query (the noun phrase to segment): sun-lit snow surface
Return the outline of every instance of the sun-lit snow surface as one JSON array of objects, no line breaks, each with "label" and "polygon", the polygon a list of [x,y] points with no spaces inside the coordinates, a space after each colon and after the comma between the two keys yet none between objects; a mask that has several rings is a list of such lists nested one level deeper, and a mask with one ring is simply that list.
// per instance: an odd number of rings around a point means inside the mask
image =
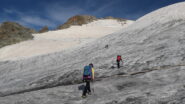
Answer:
[{"label": "sun-lit snow surface", "polygon": [[98,20],[81,26],[73,26],[67,29],[54,31],[50,31],[45,33],[39,34],[34,34],[34,40],[31,40],[23,42],[13,45],[5,47],[1,49],[0,50],[0,60],[7,60],[24,58],[38,55],[46,54],[63,50],[70,49],[76,46],[84,44],[106,35],[107,35],[120,30],[124,28],[133,23],[134,22],[129,20],[125,21],[119,21],[111,19],[106,19],[102,20]]},{"label": "sun-lit snow surface", "polygon": [[[0,67],[1,71],[0,76],[0,99],[0,103],[5,104],[73,104],[185,104],[185,28],[185,17],[184,13],[175,11],[185,9],[185,2],[183,2],[158,10],[141,18],[132,25],[122,31],[108,35],[88,44],[69,51],[65,51],[52,54],[35,57],[29,59],[16,61],[5,61],[0,63]],[[95,81],[93,85],[95,92],[86,99],[81,99],[81,91],[77,88],[81,85],[82,70],[83,66],[93,61],[95,68],[95,76],[98,81]],[[123,55],[124,65],[121,69],[111,68],[111,66],[115,64],[115,58],[117,54]],[[163,18],[168,19],[164,21],[157,20]],[[109,44],[109,49],[104,47]],[[124,76],[115,76],[119,74]],[[52,87],[57,86],[59,87],[52,88]],[[145,73],[140,71],[145,71]],[[177,15],[179,16],[172,16]],[[129,73],[136,73],[132,74]]]},{"label": "sun-lit snow surface", "polygon": [[148,14],[141,18],[137,20],[136,25],[137,23],[140,24],[133,27],[136,28],[141,28],[152,25],[153,23],[153,25],[156,24],[160,24],[168,22],[172,20],[176,20],[176,21],[180,20],[184,20],[185,19],[185,15],[184,8],[185,10],[184,3],[179,3],[181,4],[173,4],[175,5],[165,7],[153,12]]}]

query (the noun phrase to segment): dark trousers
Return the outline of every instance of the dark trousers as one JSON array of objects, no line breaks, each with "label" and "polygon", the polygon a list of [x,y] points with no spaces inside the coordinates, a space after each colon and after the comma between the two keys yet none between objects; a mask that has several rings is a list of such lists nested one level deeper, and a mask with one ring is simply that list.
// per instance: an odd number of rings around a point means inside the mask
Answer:
[{"label": "dark trousers", "polygon": [[117,68],[120,68],[120,62],[121,61],[117,60]]},{"label": "dark trousers", "polygon": [[85,97],[87,92],[91,92],[90,85],[90,81],[88,80],[84,82],[86,82],[86,85],[83,91],[83,94]]}]

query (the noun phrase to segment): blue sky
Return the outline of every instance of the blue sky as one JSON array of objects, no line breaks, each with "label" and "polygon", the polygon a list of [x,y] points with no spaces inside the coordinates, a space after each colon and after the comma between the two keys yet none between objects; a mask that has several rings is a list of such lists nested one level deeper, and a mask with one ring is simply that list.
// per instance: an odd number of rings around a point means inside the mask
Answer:
[{"label": "blue sky", "polygon": [[17,22],[25,26],[32,28],[37,29],[37,30],[44,26],[48,25],[50,29],[54,29],[59,25],[64,23],[68,18],[78,14],[82,14],[91,15],[98,17],[102,17],[109,16],[124,18],[128,19],[135,20],[144,15],[152,11],[168,5],[173,4],[179,2],[185,1],[185,0],[1,0],[0,3],[0,22],[8,21],[12,21]]}]

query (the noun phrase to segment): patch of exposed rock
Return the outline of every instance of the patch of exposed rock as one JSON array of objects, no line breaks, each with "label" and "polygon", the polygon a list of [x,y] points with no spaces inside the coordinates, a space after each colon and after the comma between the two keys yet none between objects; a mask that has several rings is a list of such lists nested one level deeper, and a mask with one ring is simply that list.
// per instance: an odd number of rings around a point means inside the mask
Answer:
[{"label": "patch of exposed rock", "polygon": [[35,33],[35,30],[24,27],[21,25],[17,23],[13,22],[5,22],[1,24],[0,27],[0,48],[4,47],[5,46],[17,43],[23,41],[31,39],[33,39],[32,33]]},{"label": "patch of exposed rock", "polygon": [[74,16],[68,19],[68,21],[62,25],[58,26],[57,30],[58,29],[64,29],[68,28],[73,25],[81,25],[86,24],[92,22],[97,19],[97,18],[93,16],[83,15],[78,15]]}]

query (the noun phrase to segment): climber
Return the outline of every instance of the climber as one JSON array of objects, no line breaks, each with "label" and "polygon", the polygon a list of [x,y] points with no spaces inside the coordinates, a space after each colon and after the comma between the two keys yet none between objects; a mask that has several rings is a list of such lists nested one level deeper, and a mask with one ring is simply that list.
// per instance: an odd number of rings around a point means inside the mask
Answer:
[{"label": "climber", "polygon": [[123,63],[121,56],[122,55],[117,55],[117,61],[116,59],[117,63],[117,67],[119,70],[120,66],[120,61]]},{"label": "climber", "polygon": [[86,97],[86,93],[88,93],[90,96],[91,94],[90,81],[94,81],[94,70],[92,62],[90,65],[89,63],[89,65],[84,67],[83,78],[83,82],[86,82],[86,85],[83,91],[82,97],[85,98]]}]

